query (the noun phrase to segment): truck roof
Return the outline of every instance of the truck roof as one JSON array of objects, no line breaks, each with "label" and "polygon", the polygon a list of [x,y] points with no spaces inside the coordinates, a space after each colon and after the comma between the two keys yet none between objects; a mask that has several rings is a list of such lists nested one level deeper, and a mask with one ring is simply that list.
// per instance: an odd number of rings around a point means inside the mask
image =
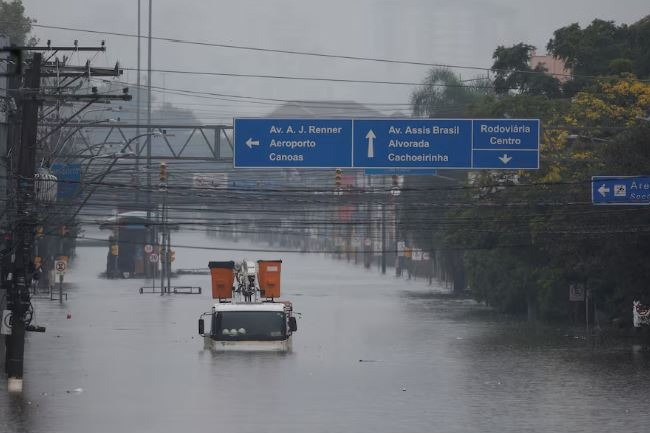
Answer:
[{"label": "truck roof", "polygon": [[218,303],[214,305],[215,311],[279,311],[281,312],[285,310],[285,303]]}]

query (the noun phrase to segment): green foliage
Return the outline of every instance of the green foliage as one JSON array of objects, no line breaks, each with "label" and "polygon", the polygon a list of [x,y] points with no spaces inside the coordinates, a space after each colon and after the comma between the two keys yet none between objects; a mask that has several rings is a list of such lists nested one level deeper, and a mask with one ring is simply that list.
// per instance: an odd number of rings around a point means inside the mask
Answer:
[{"label": "green foliage", "polygon": [[493,56],[494,62],[491,70],[495,73],[494,85],[495,89],[498,94],[506,94],[516,91],[524,94],[535,95],[542,95],[555,98],[561,96],[560,85],[558,80],[550,75],[544,74],[546,70],[543,66],[539,65],[533,69],[529,66],[532,55],[536,48],[531,45],[520,43],[508,48],[500,45],[494,52]]},{"label": "green foliage", "polygon": [[457,117],[463,114],[467,107],[481,98],[493,93],[489,81],[481,79],[470,84],[464,83],[458,75],[446,68],[434,68],[429,72],[422,85],[411,96],[411,103],[414,116],[421,117]]},{"label": "green foliage", "polygon": [[32,37],[28,42],[27,37],[33,27],[31,25],[37,21],[24,16],[25,10],[21,0],[6,1],[0,0],[0,33],[9,37],[10,43],[14,45],[23,46],[27,44],[34,45],[37,41]]},{"label": "green foliage", "polygon": [[555,31],[547,46],[548,51],[565,62],[577,77],[565,83],[564,88],[565,93],[570,96],[583,89],[589,84],[589,77],[597,76],[618,75],[624,73],[632,73],[641,78],[650,77],[650,18],[647,17],[630,26],[624,25],[617,26],[613,21],[607,21],[596,19],[590,25],[583,29],[576,23],[566,26]]},{"label": "green foliage", "polygon": [[[597,20],[583,30],[576,23],[558,30],[549,44],[550,52],[566,61],[578,76],[564,84],[561,93],[558,81],[529,67],[533,47],[522,43],[508,48],[501,46],[494,51],[494,85],[498,94],[479,94],[463,100],[453,89],[414,93],[414,113],[439,115],[435,108],[448,106],[465,107],[459,116],[493,118],[538,118],[542,121],[540,170],[517,172],[482,171],[470,174],[464,188],[447,173],[441,173],[447,178],[407,179],[402,203],[417,203],[399,216],[410,244],[433,252],[447,275],[457,274],[461,264],[467,285],[475,298],[507,313],[523,314],[532,307],[544,318],[568,318],[571,310],[568,295],[569,284],[580,283],[592,291],[594,303],[612,317],[628,317],[632,300],[637,299],[650,304],[650,292],[647,287],[650,276],[650,245],[649,212],[647,207],[595,206],[591,204],[591,177],[595,175],[647,175],[650,160],[650,83],[635,76],[647,77],[650,70],[650,21],[648,17],[630,26],[618,26],[608,21]],[[437,83],[459,83],[456,76],[438,71],[427,77],[432,90]]]}]

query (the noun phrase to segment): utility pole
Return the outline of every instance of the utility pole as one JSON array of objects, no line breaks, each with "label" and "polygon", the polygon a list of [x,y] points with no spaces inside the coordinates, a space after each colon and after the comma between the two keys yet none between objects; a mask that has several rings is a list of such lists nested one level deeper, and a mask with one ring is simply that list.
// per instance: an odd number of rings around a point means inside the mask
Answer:
[{"label": "utility pole", "polygon": [[[8,178],[15,198],[15,204],[8,200],[7,207],[12,209],[11,234],[3,260],[2,284],[6,290],[6,308],[8,312],[9,334],[6,338],[5,371],[8,377],[8,391],[21,393],[23,386],[25,331],[45,332],[45,328],[31,325],[32,310],[29,288],[34,267],[33,258],[35,243],[36,214],[35,173],[37,150],[69,123],[72,117],[58,124],[46,134],[38,137],[40,107],[43,101],[58,101],[62,100],[91,101],[84,108],[101,99],[131,99],[126,90],[123,95],[99,95],[95,88],[91,94],[62,94],[59,88],[68,86],[73,82],[87,76],[117,76],[122,73],[117,64],[114,69],[91,68],[88,61],[84,67],[68,66],[57,61],[49,61],[57,51],[105,51],[105,47],[69,47],[51,46],[48,42],[47,46],[21,47],[0,47],[0,52],[12,52],[17,59],[9,77],[12,82],[9,86],[19,108],[18,113],[10,121],[11,141],[15,157],[11,164],[11,174]],[[59,85],[58,92],[41,92],[41,78],[58,77],[68,84]],[[22,88],[18,89],[22,74],[23,51],[34,52],[30,66],[25,73]],[[52,52],[44,62],[42,52]],[[46,149],[45,154],[51,158],[52,149]]]},{"label": "utility pole", "polygon": [[[136,107],[136,124],[140,126],[141,102],[141,0],[137,0],[137,5],[138,9],[137,14],[137,64],[136,99],[137,100]],[[140,205],[140,176],[139,171],[140,149],[140,141],[139,138],[136,142],[136,158],[135,162],[136,166],[136,176],[138,180],[138,183],[136,187],[136,205]],[[140,136],[140,129],[139,126],[136,130],[136,136]]]},{"label": "utility pole", "polygon": [[162,200],[160,212],[160,225],[162,233],[162,239],[159,257],[159,260],[161,264],[161,295],[171,290],[168,283],[166,289],[165,287],[168,271],[168,257],[169,251],[166,244],[168,232],[167,232],[166,209],[167,187],[167,181],[168,175],[166,163],[162,162],[160,163],[159,190],[162,194]]},{"label": "utility pole", "polygon": [[29,93],[22,101],[21,143],[18,154],[17,167],[17,210],[16,227],[14,233],[16,237],[16,247],[10,280],[7,305],[11,313],[11,332],[6,341],[6,370],[8,377],[8,386],[10,392],[21,392],[23,385],[23,373],[24,345],[26,325],[26,315],[30,306],[30,295],[27,283],[33,244],[34,171],[36,152],[38,117],[39,106],[38,93],[40,89],[42,54],[34,53],[31,68],[27,71],[25,83]]},{"label": "utility pole", "polygon": [[148,242],[153,245],[154,237],[154,232],[151,227],[151,218],[152,220],[151,209],[152,206],[151,195],[152,184],[151,179],[151,158],[152,154],[151,143],[151,135],[152,131],[151,126],[151,94],[152,42],[152,0],[149,0],[148,33],[148,50],[147,101],[147,139],[146,143],[147,159],[147,221],[149,225],[149,237]]}]

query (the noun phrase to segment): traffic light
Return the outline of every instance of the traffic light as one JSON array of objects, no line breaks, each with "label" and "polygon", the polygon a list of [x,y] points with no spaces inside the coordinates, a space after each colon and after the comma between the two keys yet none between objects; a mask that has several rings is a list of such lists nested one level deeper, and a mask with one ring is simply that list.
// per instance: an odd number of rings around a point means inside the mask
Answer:
[{"label": "traffic light", "polygon": [[394,187],[398,187],[399,185],[399,179],[398,175],[392,175],[392,186]]},{"label": "traffic light", "polygon": [[337,168],[335,174],[335,180],[336,188],[341,188],[342,184],[342,170],[339,168]]},{"label": "traffic light", "polygon": [[165,162],[161,162],[160,165],[160,182],[162,183],[166,183],[168,178],[167,165]]}]

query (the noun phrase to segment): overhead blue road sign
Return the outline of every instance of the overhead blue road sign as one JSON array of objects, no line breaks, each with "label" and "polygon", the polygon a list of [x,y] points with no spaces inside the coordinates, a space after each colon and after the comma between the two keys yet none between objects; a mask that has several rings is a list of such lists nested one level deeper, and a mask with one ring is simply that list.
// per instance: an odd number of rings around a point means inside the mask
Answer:
[{"label": "overhead blue road sign", "polygon": [[81,173],[81,164],[77,163],[53,163],[50,168],[52,172],[57,178],[58,182],[57,189],[57,198],[62,199],[68,199],[76,196],[80,189]]},{"label": "overhead blue road sign", "polygon": [[600,205],[650,205],[650,176],[638,176],[634,177],[626,176],[596,176],[592,178],[592,203]]},{"label": "overhead blue road sign", "polygon": [[472,168],[489,169],[539,169],[539,120],[502,120],[486,119],[486,120],[473,120],[473,155]]},{"label": "overhead blue road sign", "polygon": [[234,119],[234,167],[263,168],[293,167],[314,168],[351,167],[351,153],[352,121],[344,119]]},{"label": "overhead blue road sign", "polygon": [[354,167],[373,168],[451,168],[470,167],[472,154],[471,141],[471,120],[450,120],[416,119],[409,120],[393,119],[378,119],[376,120],[355,120],[354,124],[353,161]]},{"label": "overhead blue road sign", "polygon": [[235,119],[235,167],[299,167],[391,169],[539,169],[539,120],[522,119],[401,119],[387,118],[378,119]]}]

